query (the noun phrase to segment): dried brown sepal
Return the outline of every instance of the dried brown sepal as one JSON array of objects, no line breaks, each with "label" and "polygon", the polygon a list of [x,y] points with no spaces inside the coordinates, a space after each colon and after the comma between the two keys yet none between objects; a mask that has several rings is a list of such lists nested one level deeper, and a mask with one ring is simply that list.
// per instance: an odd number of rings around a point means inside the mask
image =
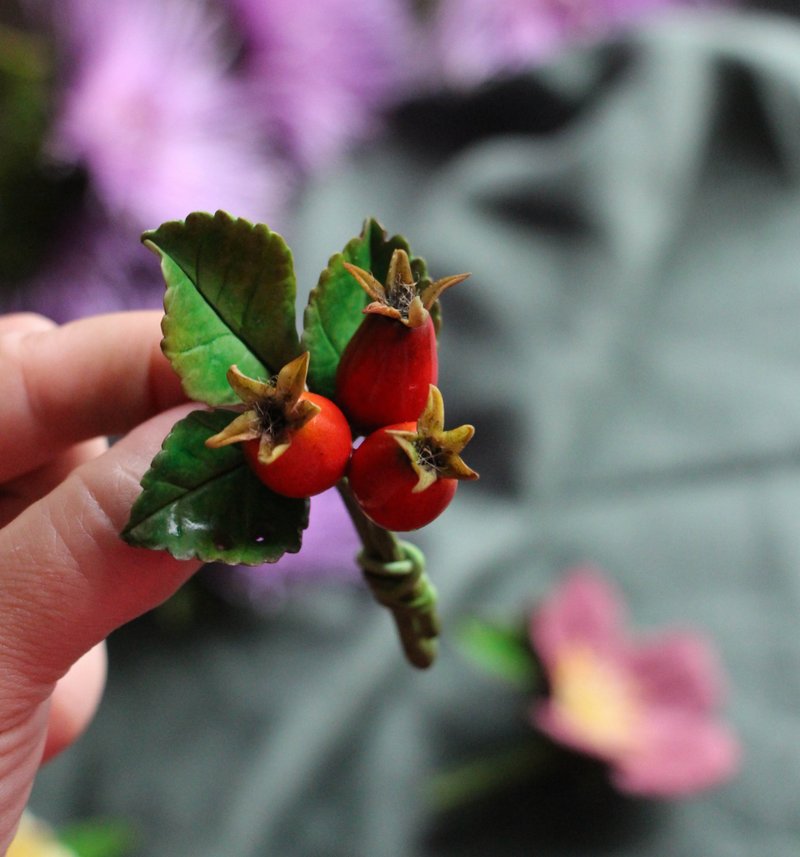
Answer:
[{"label": "dried brown sepal", "polygon": [[378,314],[393,318],[412,328],[418,327],[426,322],[431,308],[445,290],[461,282],[470,275],[466,273],[455,275],[441,279],[427,285],[421,292],[418,288],[419,284],[414,279],[408,254],[403,249],[396,249],[391,258],[385,286],[379,283],[371,273],[349,263],[343,263],[344,267],[356,280],[371,299],[364,312]]},{"label": "dried brown sepal", "polygon": [[440,297],[443,292],[452,287],[462,282],[470,276],[469,272],[456,275],[452,275],[448,277],[440,279],[428,285],[421,293],[421,300],[424,307],[429,310]]},{"label": "dried brown sepal", "polygon": [[475,480],[479,475],[463,461],[460,454],[474,435],[474,426],[467,424],[448,430],[444,430],[444,409],[442,395],[436,386],[431,385],[426,407],[418,420],[415,431],[387,430],[407,455],[418,478],[413,493],[424,491],[440,478],[450,478],[462,480]]},{"label": "dried brown sepal", "polygon": [[371,299],[375,302],[384,302],[386,299],[386,293],[382,284],[376,280],[371,273],[351,263],[343,262],[344,267],[357,281]]},{"label": "dried brown sepal", "polygon": [[227,378],[231,387],[248,408],[220,432],[204,441],[207,447],[216,448],[236,443],[254,440],[259,440],[258,460],[263,464],[271,464],[290,447],[292,434],[309,422],[320,410],[319,406],[301,397],[305,391],[309,359],[309,352],[305,352],[282,368],[275,378],[264,381],[256,380],[245,375],[234,365],[228,369]]}]

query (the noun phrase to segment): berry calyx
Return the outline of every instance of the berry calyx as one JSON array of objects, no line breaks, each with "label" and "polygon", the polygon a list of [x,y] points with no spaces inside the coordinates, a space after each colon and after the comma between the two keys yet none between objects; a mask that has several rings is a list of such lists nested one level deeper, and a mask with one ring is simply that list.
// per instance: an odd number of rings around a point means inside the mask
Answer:
[{"label": "berry calyx", "polygon": [[453,499],[459,480],[478,478],[478,474],[466,465],[460,454],[474,434],[474,428],[468,424],[449,430],[444,429],[443,399],[438,389],[431,384],[427,405],[417,422],[405,422],[384,427],[370,434],[354,452],[348,470],[348,479],[352,493],[363,513],[375,523],[386,529],[400,531],[414,530],[426,525],[440,515]]},{"label": "berry calyx", "polygon": [[365,433],[390,424],[416,420],[425,406],[430,386],[438,381],[438,360],[436,334],[430,310],[442,292],[465,279],[469,274],[454,275],[423,286],[415,282],[408,255],[399,248],[392,255],[385,287],[368,272],[346,262],[345,267],[373,300],[363,309],[366,316],[344,349],[337,369],[335,398],[356,430]]},{"label": "berry calyx", "polygon": [[207,447],[215,448],[242,442],[246,460],[260,480],[275,492],[292,498],[312,496],[330,488],[343,476],[350,456],[352,436],[345,416],[330,399],[304,390],[310,355],[306,352],[283,367],[275,378],[260,382],[245,375],[234,365],[228,370],[227,377],[231,387],[248,408],[223,430],[205,441]]},{"label": "berry calyx", "polygon": [[378,314],[397,320],[407,327],[412,328],[423,326],[430,314],[430,309],[444,291],[466,279],[470,275],[466,273],[450,276],[425,285],[420,289],[420,284],[414,279],[408,255],[403,249],[396,249],[391,258],[385,286],[378,282],[371,273],[349,263],[343,263],[346,270],[351,273],[372,300],[363,311],[368,314]]}]

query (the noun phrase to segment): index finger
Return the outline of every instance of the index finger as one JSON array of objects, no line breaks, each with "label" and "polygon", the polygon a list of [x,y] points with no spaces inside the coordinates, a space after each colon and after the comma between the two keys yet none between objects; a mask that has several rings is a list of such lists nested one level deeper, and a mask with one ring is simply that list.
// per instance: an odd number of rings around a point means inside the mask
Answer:
[{"label": "index finger", "polygon": [[48,330],[38,330],[21,335],[0,336],[0,483],[41,465],[77,442],[101,435],[122,434],[151,416],[185,400],[179,381],[161,351],[160,311],[139,311],[91,317]]}]

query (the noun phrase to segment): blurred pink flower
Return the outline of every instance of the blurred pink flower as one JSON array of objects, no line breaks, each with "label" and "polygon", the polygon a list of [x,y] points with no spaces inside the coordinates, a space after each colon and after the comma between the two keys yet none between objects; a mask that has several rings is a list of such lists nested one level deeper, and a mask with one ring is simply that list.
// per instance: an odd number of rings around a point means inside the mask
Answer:
[{"label": "blurred pink flower", "polygon": [[57,159],[85,166],[94,191],[112,216],[125,218],[138,227],[154,227],[164,220],[182,217],[194,210],[227,209],[239,216],[273,223],[287,192],[280,162],[267,150],[252,112],[252,94],[230,72],[232,57],[225,46],[220,22],[211,16],[206,5],[188,0],[62,0],[51,7],[55,28],[63,44],[65,88],[50,147]]},{"label": "blurred pink flower", "polygon": [[720,671],[710,646],[696,634],[673,632],[653,640],[634,642],[625,631],[622,599],[609,583],[593,568],[576,569],[540,606],[531,619],[531,641],[549,682],[549,695],[533,706],[532,719],[536,726],[555,741],[609,763],[613,784],[625,793],[662,797],[684,795],[716,784],[735,774],[741,750],[730,729],[714,718],[714,710],[722,695]]},{"label": "blurred pink flower", "polygon": [[545,61],[570,42],[595,39],[659,10],[673,6],[693,6],[710,5],[702,0],[441,0],[434,21],[435,52],[440,62],[440,71],[448,82],[460,85],[473,85],[497,73],[519,71]]},{"label": "blurred pink flower", "polygon": [[375,129],[380,108],[401,98],[414,65],[410,4],[399,0],[226,0],[246,40],[244,70],[258,92],[252,108],[260,114],[270,137],[280,141],[297,163],[306,168],[316,167],[331,159],[349,144]]}]

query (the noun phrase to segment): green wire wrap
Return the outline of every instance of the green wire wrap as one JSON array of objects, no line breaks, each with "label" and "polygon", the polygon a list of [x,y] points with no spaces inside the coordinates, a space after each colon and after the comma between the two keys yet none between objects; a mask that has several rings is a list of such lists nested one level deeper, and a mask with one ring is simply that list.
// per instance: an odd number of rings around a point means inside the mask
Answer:
[{"label": "green wire wrap", "polygon": [[378,526],[366,517],[353,496],[346,479],[341,479],[337,487],[362,542],[363,550],[357,555],[356,560],[376,601],[392,612],[406,659],[414,666],[422,669],[430,667],[436,659],[440,626],[437,608],[437,594],[425,571],[425,558],[421,550],[411,543],[398,540],[394,533]]},{"label": "green wire wrap", "polygon": [[410,663],[419,668],[427,668],[434,662],[437,652],[440,627],[437,609],[437,593],[426,573],[424,555],[414,544],[398,541],[397,546],[401,555],[400,559],[385,561],[363,550],[357,555],[357,561],[376,601],[392,612],[405,654]]}]

